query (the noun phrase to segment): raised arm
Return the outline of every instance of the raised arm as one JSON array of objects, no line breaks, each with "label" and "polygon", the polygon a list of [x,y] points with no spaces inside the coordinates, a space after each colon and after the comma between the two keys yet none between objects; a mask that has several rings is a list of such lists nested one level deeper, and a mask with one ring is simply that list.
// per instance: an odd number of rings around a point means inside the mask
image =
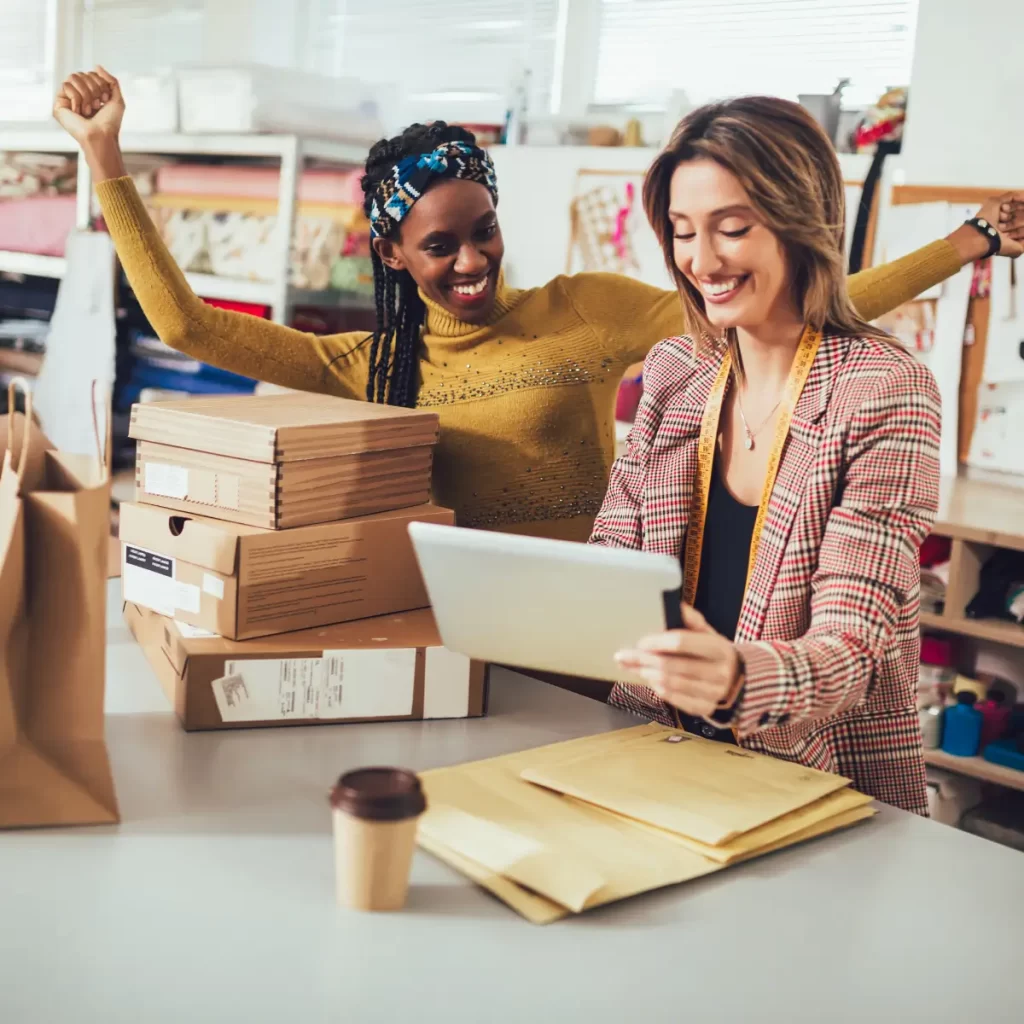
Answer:
[{"label": "raised arm", "polygon": [[[564,278],[566,290],[578,311],[604,342],[610,356],[625,366],[642,361],[653,346],[663,339],[680,335],[684,330],[679,297],[674,290],[664,290],[622,275],[586,273]],[[860,316],[870,322],[957,273],[963,266],[985,256],[988,243],[984,236],[974,228],[963,224],[947,236],[894,261],[858,273],[847,278],[850,297]],[[1016,258],[1024,251],[1024,190],[989,198],[977,214],[998,228],[1001,239],[1000,255]]]},{"label": "raised arm", "polygon": [[[861,318],[870,321],[913,299],[924,291],[954,275],[964,266],[985,256],[988,248],[987,238],[975,228],[965,224],[958,227],[945,238],[936,241],[897,260],[862,271],[848,278],[848,288],[851,299]],[[1001,242],[1000,255],[1016,259],[1024,250],[1024,192],[1011,192],[988,199],[976,214],[998,228]]]},{"label": "raised arm", "polygon": [[365,332],[319,337],[251,316],[212,308],[194,294],[159,234],[126,172],[118,140],[124,106],[117,80],[100,69],[85,75],[72,75],[57,96],[54,108],[55,119],[78,141],[91,170],[106,223],[131,286],[153,328],[165,343],[205,362],[248,377],[294,389],[334,394],[349,398],[365,398],[369,343]]},{"label": "raised arm", "polygon": [[560,279],[572,303],[583,320],[587,322],[602,343],[609,357],[615,360],[618,369],[643,361],[652,348],[661,340],[679,335],[683,328],[680,300],[676,292],[664,290],[623,275],[608,273],[583,273]]}]

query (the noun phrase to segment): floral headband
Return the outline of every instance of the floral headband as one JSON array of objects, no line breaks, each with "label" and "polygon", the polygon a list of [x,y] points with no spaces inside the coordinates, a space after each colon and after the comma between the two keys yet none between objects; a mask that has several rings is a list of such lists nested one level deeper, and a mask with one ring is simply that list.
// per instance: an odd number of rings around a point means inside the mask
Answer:
[{"label": "floral headband", "polygon": [[440,146],[428,153],[406,157],[395,166],[390,176],[384,179],[377,188],[370,211],[371,236],[386,238],[401,221],[433,180],[439,178],[454,178],[478,182],[487,188],[496,203],[498,195],[494,166],[488,154],[477,146],[455,140]]}]

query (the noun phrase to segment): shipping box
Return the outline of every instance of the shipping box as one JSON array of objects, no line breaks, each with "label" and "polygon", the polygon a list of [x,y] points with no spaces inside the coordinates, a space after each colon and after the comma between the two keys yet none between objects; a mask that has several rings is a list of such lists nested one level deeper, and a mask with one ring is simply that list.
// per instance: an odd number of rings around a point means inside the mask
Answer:
[{"label": "shipping box", "polygon": [[365,721],[480,717],[487,713],[487,665],[444,649],[429,609],[241,642],[213,636],[130,603],[125,605],[125,620],[145,653],[184,728],[188,731],[243,727]]},{"label": "shipping box", "polygon": [[438,433],[438,414],[313,394],[276,394],[259,396],[232,396],[137,404],[132,409],[130,435],[136,442],[136,498],[147,503],[268,529],[280,529],[325,522],[421,504],[429,500],[433,450]]},{"label": "shipping box", "polygon": [[407,529],[412,520],[452,525],[454,513],[431,504],[336,522],[281,531],[268,530],[196,516],[181,515],[156,506],[121,503],[118,530],[122,545],[122,585],[125,600],[228,638],[240,640],[426,607],[429,603]]}]

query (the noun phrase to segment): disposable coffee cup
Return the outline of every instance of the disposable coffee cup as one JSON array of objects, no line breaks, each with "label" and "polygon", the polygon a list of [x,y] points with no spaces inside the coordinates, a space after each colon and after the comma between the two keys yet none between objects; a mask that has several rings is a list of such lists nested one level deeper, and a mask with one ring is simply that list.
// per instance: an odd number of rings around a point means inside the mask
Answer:
[{"label": "disposable coffee cup", "polygon": [[352,771],[341,776],[331,792],[335,852],[337,902],[342,906],[363,911],[392,911],[401,909],[406,901],[418,819],[426,808],[426,800],[418,777],[408,770],[386,767],[375,767]]}]

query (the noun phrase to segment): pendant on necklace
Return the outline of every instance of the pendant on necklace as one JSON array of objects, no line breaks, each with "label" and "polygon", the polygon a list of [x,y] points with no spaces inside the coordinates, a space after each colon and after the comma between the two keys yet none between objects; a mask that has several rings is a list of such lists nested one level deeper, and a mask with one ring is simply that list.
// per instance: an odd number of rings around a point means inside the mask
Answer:
[{"label": "pendant on necklace", "polygon": [[754,438],[748,433],[744,442],[745,447],[748,451],[753,449],[754,445]]}]

